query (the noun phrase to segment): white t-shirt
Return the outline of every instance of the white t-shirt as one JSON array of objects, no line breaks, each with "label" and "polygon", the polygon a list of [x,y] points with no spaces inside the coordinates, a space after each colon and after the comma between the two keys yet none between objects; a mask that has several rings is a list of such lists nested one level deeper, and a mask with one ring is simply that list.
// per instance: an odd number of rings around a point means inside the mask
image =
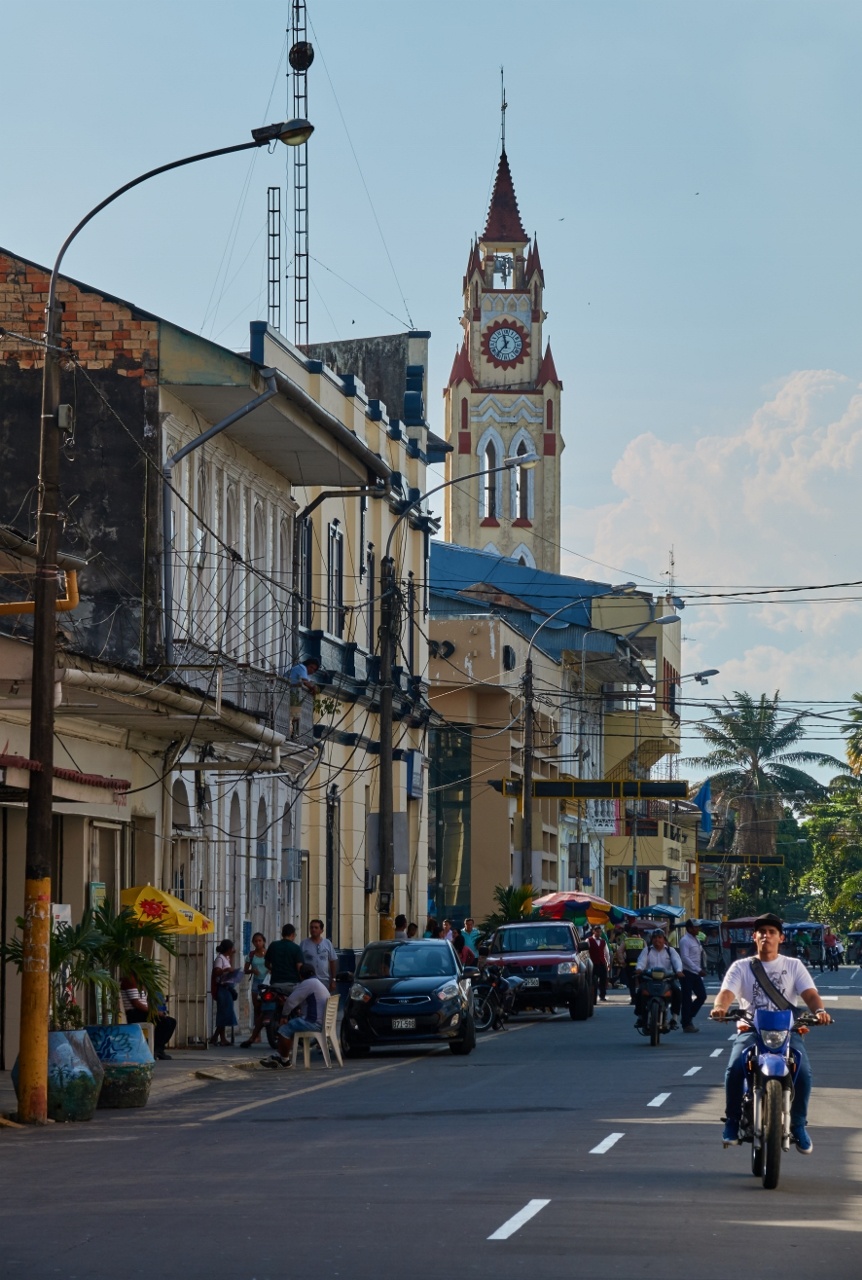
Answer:
[{"label": "white t-shirt", "polygon": [[646,969],[659,968],[678,974],[682,973],[682,965],[676,950],[666,945],[660,950],[654,947],[645,948],[641,953],[636,966],[637,971],[642,972]]},{"label": "white t-shirt", "polygon": [[317,978],[328,985],[331,979],[330,962],[338,959],[334,946],[328,938],[323,937],[316,943],[309,937],[300,944],[304,962],[314,968]]},{"label": "white t-shirt", "polygon": [[[751,956],[735,961],[728,969],[723,980],[721,991],[729,990],[735,997],[745,1013],[758,1009],[775,1010],[775,1005],[758,983],[751,967]],[[815,988],[815,983],[803,962],[798,958],[779,955],[776,960],[763,962],[764,971],[776,989],[794,1006],[797,1002],[796,997],[801,997],[803,992]]]}]

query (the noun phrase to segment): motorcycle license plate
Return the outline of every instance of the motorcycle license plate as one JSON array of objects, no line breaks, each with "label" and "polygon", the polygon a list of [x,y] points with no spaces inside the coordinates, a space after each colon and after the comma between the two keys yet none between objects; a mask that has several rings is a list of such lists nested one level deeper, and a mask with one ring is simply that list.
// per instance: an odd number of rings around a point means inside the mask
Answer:
[{"label": "motorcycle license plate", "polygon": [[539,986],[539,979],[536,977],[529,977],[524,979],[521,985],[526,988],[534,988]]},{"label": "motorcycle license plate", "polygon": [[393,1030],[414,1030],[416,1027],[416,1018],[401,1018],[392,1018],[392,1026]]}]

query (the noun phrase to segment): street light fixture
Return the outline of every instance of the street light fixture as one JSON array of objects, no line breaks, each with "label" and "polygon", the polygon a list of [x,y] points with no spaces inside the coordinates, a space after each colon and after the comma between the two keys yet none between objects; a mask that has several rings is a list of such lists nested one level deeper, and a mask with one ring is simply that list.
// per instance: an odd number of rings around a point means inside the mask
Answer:
[{"label": "street light fixture", "polygon": [[394,564],[390,554],[395,534],[402,522],[424,501],[452,485],[498,472],[533,468],[542,460],[536,452],[507,457],[500,466],[455,477],[410,500],[394,521],[388,535],[381,564],[380,605],[380,685],[379,708],[380,734],[379,793],[379,840],[380,868],[378,898],[379,929],[381,939],[393,936],[392,907],[394,892],[394,784],[393,761],[393,667],[396,641],[395,580]]},{"label": "street light fixture", "polygon": [[277,140],[294,147],[306,141],[314,129],[307,120],[298,119],[254,129],[251,141],[199,153],[157,167],[129,181],[101,201],[82,218],[64,240],[51,271],[48,288],[41,409],[34,609],[31,720],[29,756],[32,763],[28,793],[19,1070],[19,1118],[28,1123],[47,1123],[47,1012],[49,1004],[49,970],[51,881],[50,874],[53,810],[54,678],[59,529],[60,383],[61,333],[61,311],[57,301],[58,274],[68,248],[90,220],[123,194],[160,174],[207,159],[265,146]]}]

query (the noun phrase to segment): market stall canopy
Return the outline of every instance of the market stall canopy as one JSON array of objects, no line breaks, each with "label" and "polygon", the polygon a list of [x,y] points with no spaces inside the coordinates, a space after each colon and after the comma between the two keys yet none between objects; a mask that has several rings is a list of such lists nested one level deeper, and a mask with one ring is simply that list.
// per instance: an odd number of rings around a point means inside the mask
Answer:
[{"label": "market stall canopy", "polygon": [[157,923],[167,932],[182,935],[204,935],[213,933],[214,923],[201,913],[167,892],[147,885],[123,889],[120,896],[122,906],[131,908],[137,920]]},{"label": "market stall canopy", "polygon": [[545,919],[566,920],[578,925],[624,924],[634,914],[625,908],[619,907],[598,896],[582,892],[572,891],[552,893],[536,899],[533,905],[534,915]]},{"label": "market stall canopy", "polygon": [[636,914],[640,917],[657,917],[664,916],[676,921],[686,915],[685,909],[661,903],[657,903],[649,906],[638,909]]}]

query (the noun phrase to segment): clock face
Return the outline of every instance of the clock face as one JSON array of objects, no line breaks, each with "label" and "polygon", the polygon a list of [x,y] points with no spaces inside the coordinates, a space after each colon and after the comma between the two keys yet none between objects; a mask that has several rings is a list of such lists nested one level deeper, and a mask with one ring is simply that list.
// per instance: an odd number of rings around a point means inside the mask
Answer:
[{"label": "clock face", "polygon": [[508,322],[494,324],[484,335],[483,344],[487,358],[499,369],[519,364],[528,354],[528,339],[521,329]]}]

